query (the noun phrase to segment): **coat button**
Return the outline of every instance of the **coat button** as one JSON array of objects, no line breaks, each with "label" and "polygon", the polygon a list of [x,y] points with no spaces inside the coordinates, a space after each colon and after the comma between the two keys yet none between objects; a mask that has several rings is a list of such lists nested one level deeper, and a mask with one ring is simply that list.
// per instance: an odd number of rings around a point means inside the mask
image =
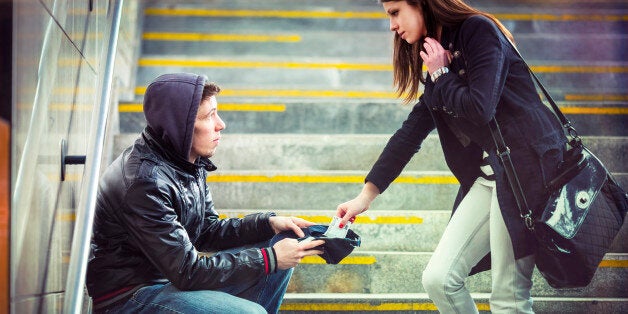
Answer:
[{"label": "coat button", "polygon": [[455,58],[459,58],[461,55],[460,51],[456,51],[453,53],[453,57]]},{"label": "coat button", "polygon": [[460,69],[458,72],[459,77],[460,76],[464,76],[466,72],[464,69]]},{"label": "coat button", "polygon": [[449,43],[448,48],[449,50],[453,49],[453,43]]}]

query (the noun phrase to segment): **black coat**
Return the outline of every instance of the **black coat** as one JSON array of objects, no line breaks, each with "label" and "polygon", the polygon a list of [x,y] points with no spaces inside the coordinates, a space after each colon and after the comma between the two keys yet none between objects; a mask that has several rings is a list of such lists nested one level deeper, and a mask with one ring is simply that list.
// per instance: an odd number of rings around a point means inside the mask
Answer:
[{"label": "black coat", "polygon": [[[562,160],[566,139],[560,125],[554,115],[541,101],[526,66],[494,23],[487,18],[478,15],[468,18],[460,26],[443,28],[440,43],[454,55],[449,73],[441,76],[435,84],[428,78],[423,94],[401,127],[391,138],[366,178],[383,192],[400,173],[410,159],[420,148],[421,143],[432,130],[436,127],[448,167],[460,183],[460,189],[454,204],[454,210],[480,174],[480,166],[483,150],[489,153],[489,161],[495,173],[498,201],[513,244],[516,259],[535,253],[535,242],[533,236],[525,227],[504,172],[503,167],[496,154],[488,123],[494,116],[498,122],[507,144],[511,151],[511,156],[530,208],[537,212],[548,196],[544,185],[555,176],[558,163]],[[485,259],[474,272],[488,269]]]}]

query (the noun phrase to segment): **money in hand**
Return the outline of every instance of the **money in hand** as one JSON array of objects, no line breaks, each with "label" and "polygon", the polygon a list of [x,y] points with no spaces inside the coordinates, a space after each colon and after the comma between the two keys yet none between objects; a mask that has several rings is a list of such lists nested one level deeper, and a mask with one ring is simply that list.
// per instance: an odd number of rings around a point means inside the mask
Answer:
[{"label": "money in hand", "polygon": [[334,216],[327,230],[324,234],[324,236],[331,238],[345,238],[349,229],[351,222],[347,222],[343,227],[344,228],[339,228],[339,225],[341,218]]}]

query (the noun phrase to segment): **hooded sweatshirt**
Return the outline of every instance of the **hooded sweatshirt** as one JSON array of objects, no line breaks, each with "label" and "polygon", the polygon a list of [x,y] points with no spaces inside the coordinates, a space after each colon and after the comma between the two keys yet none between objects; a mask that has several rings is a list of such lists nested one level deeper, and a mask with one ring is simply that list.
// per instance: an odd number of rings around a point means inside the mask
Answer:
[{"label": "hooded sweatshirt", "polygon": [[[194,74],[181,73],[161,75],[146,88],[144,109],[147,125],[144,131],[132,146],[126,149],[105,171],[100,182],[96,205],[92,243],[92,256],[88,264],[87,281],[88,290],[93,299],[95,309],[102,309],[129,297],[132,292],[146,285],[169,282],[181,290],[227,290],[235,295],[255,284],[265,275],[276,271],[276,258],[272,247],[244,249],[237,254],[221,253],[220,250],[256,243],[270,239],[274,234],[269,222],[272,213],[249,215],[241,219],[219,219],[206,180],[207,172],[217,169],[208,158],[201,157],[193,164],[188,161],[197,112],[207,77]],[[220,251],[213,255],[199,254],[199,251]]]}]

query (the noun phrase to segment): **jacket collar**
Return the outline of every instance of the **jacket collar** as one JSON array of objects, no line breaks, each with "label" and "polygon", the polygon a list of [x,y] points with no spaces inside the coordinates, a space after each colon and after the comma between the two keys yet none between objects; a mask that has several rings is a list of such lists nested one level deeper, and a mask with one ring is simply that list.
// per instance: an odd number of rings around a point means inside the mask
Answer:
[{"label": "jacket collar", "polygon": [[155,137],[150,128],[145,128],[141,135],[146,143],[152,150],[177,167],[182,169],[187,172],[194,174],[201,168],[203,168],[209,172],[214,171],[218,168],[206,157],[201,157],[194,163],[190,163],[189,161],[175,153],[174,150],[168,149],[161,144]]}]

